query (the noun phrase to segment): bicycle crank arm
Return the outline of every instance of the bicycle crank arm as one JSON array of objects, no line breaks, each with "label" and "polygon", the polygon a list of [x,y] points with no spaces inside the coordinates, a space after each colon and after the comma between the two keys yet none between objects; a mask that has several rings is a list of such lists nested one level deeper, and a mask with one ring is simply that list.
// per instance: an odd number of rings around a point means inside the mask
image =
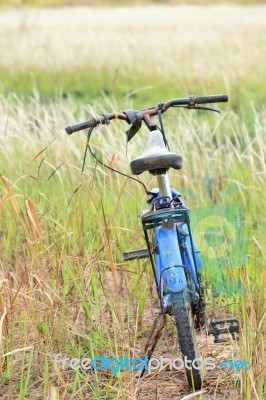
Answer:
[{"label": "bicycle crank arm", "polygon": [[149,258],[149,254],[148,249],[139,249],[141,250],[130,251],[123,253],[123,259],[124,261],[128,261],[132,260],[137,259]]}]

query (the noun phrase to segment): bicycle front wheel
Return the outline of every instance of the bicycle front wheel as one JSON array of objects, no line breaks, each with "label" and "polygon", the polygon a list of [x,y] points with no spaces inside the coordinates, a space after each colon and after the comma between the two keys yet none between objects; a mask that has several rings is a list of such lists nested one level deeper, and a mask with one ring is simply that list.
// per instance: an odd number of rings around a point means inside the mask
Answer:
[{"label": "bicycle front wheel", "polygon": [[190,303],[185,301],[186,296],[182,293],[176,294],[172,293],[172,299],[173,313],[177,330],[178,337],[182,355],[186,371],[186,374],[189,385],[196,390],[200,389],[202,386],[202,381],[201,366],[198,361],[200,357],[199,356],[198,348]]}]

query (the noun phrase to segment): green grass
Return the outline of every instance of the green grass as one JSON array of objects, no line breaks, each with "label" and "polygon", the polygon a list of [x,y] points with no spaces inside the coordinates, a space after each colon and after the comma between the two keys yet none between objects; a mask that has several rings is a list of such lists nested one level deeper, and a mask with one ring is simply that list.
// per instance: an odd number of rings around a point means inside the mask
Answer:
[{"label": "green grass", "polygon": [[[248,261],[246,267],[227,269],[234,280],[240,279],[247,288],[245,296],[238,298],[213,298],[210,272],[206,271],[209,314],[226,311],[239,317],[241,325],[240,343],[232,343],[231,350],[235,357],[250,360],[251,371],[240,373],[240,387],[237,375],[232,374],[208,375],[205,385],[213,399],[219,399],[227,391],[229,398],[262,400],[265,387],[265,214],[263,198],[266,189],[265,170],[265,73],[263,53],[265,37],[264,7],[213,7],[150,8],[150,20],[143,18],[143,8],[138,8],[121,10],[49,9],[3,9],[0,17],[1,53],[7,55],[0,60],[1,93],[0,98],[0,273],[0,362],[0,399],[50,399],[134,399],[138,396],[153,396],[155,389],[167,398],[169,370],[143,380],[133,379],[133,372],[122,372],[115,376],[108,371],[73,372],[70,368],[54,370],[54,356],[59,353],[67,357],[101,356],[143,356],[145,342],[157,308],[155,288],[149,263],[141,260],[125,264],[122,260],[122,252],[145,246],[138,215],[146,206],[143,190],[137,183],[104,169],[88,156],[84,174],[80,172],[86,137],[82,132],[68,137],[63,130],[66,125],[87,119],[96,114],[122,109],[147,107],[171,98],[193,94],[229,93],[229,103],[221,105],[222,114],[197,113],[184,110],[172,110],[165,114],[164,122],[171,148],[183,156],[183,169],[171,172],[171,181],[176,190],[184,191],[191,208],[212,206],[216,204],[239,204],[243,207]],[[130,173],[129,161],[144,151],[147,135],[144,128],[129,144],[127,157],[125,153],[125,133],[127,124],[116,123],[97,129],[92,139],[94,148],[102,159],[117,169]],[[175,326],[169,321],[168,328],[159,342],[156,354],[176,354]],[[220,345],[214,348],[204,343],[201,347],[202,356],[224,357],[229,348]],[[182,380],[173,374],[172,394],[181,398],[189,392]],[[206,174],[214,174],[213,195],[209,197],[206,187]],[[150,174],[140,177],[150,189],[157,185]]]},{"label": "green grass", "polygon": [[[139,340],[153,320],[144,317],[156,297],[150,268],[147,263],[137,262],[128,265],[122,264],[122,252],[131,248],[140,248],[144,246],[138,215],[145,206],[143,194],[138,185],[98,167],[95,172],[93,160],[88,159],[85,175],[80,175],[81,158],[85,138],[78,134],[66,138],[62,129],[73,116],[73,99],[57,98],[56,102],[42,104],[37,94],[27,104],[13,96],[7,101],[2,95],[1,100],[2,115],[9,115],[1,151],[1,222],[2,232],[1,251],[2,307],[6,306],[8,318],[2,332],[3,354],[15,349],[33,346],[34,352],[27,351],[8,356],[2,368],[2,399],[8,392],[25,399],[38,388],[38,394],[42,399],[48,393],[57,393],[68,398],[85,398],[85,393],[91,393],[92,398],[129,398],[141,388],[136,384],[132,386],[130,373],[121,373],[116,376],[99,372],[74,372],[68,369],[55,372],[53,368],[54,355],[60,353],[69,357],[99,356],[114,357],[126,354],[130,357],[143,354]],[[264,115],[251,108],[247,113],[253,113],[253,131],[247,129],[245,121],[231,111],[209,120],[186,111],[180,113],[178,119],[172,119],[172,112],[165,121],[170,143],[184,158],[184,169],[171,174],[173,185],[181,191],[185,183],[196,195],[198,199],[188,198],[191,207],[212,205],[216,198],[209,199],[204,188],[205,172],[214,172],[223,185],[220,191],[225,192],[232,181],[237,186],[225,203],[240,203],[244,209],[248,259],[248,268],[241,271],[241,280],[248,285],[248,294],[240,300],[239,305],[232,308],[239,315],[243,329],[239,349],[234,345],[236,356],[250,360],[253,369],[248,373],[242,372],[242,385],[235,398],[252,398],[255,389],[261,400],[264,378],[262,366],[265,359],[263,340],[265,325],[265,305],[264,301],[266,277],[263,267],[265,260],[265,237],[264,233],[265,215],[261,198],[265,190],[265,178],[263,174],[263,138],[265,127]],[[125,127],[113,125],[94,136],[94,143],[107,161],[116,153],[115,167],[127,172],[129,168],[124,149],[123,134]],[[144,130],[129,146],[129,160],[143,148]],[[228,390],[233,391],[234,380],[225,375],[218,387],[223,388],[225,378]],[[148,175],[142,179],[151,187],[155,184]],[[76,111],[78,120],[84,119],[84,110]],[[215,123],[217,127],[215,137],[212,132]],[[238,130],[244,133],[239,141]],[[238,269],[232,272],[237,279]],[[209,300],[214,301],[209,293]]]},{"label": "green grass", "polygon": [[[263,6],[236,7],[221,5],[216,7],[184,6],[176,7],[149,7],[150,21],[145,19],[146,7],[127,8],[87,9],[74,8],[50,9],[3,9],[0,16],[1,52],[7,55],[0,60],[0,89],[7,97],[9,93],[19,94],[26,102],[35,89],[43,100],[55,99],[57,95],[70,96],[76,105],[90,104],[95,101],[101,101],[104,94],[111,100],[115,99],[118,108],[130,107],[133,100],[135,107],[141,108],[162,101],[191,94],[228,93],[230,101],[230,108],[239,114],[244,116],[248,110],[251,129],[254,122],[253,113],[249,111],[251,101],[258,111],[265,105],[266,97],[264,58],[265,28]],[[17,45],[17,37],[21,37]]]},{"label": "green grass", "polygon": [[[250,79],[239,77],[234,79],[227,88],[224,79],[215,77],[211,79],[206,75],[199,80],[191,73],[191,82],[186,78],[175,76],[176,82],[173,87],[173,78],[171,74],[164,76],[157,74],[151,76],[148,72],[134,74],[129,81],[126,72],[120,71],[116,80],[116,71],[104,70],[98,71],[94,70],[90,71],[90,65],[68,72],[63,70],[55,71],[50,71],[33,68],[21,72],[5,70],[0,71],[2,89],[5,94],[15,92],[26,99],[32,96],[33,91],[37,90],[43,100],[55,99],[60,94],[64,97],[71,97],[74,103],[82,105],[89,104],[97,99],[101,101],[103,95],[116,99],[120,109],[126,104],[130,104],[133,99],[135,107],[144,108],[161,100],[166,101],[171,98],[182,97],[192,93],[202,95],[210,92],[210,87],[212,93],[219,93],[228,92],[230,99],[230,108],[236,112],[245,114],[246,110],[250,110],[249,105],[251,101],[258,111],[264,105],[266,100],[263,76],[257,74]],[[252,119],[253,113],[248,116]],[[131,90],[137,88],[136,92]]]}]

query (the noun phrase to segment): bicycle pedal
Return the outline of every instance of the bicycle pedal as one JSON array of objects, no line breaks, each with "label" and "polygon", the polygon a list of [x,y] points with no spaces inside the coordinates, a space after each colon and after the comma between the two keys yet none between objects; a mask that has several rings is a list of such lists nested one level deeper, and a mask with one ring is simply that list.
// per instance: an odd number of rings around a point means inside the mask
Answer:
[{"label": "bicycle pedal", "polygon": [[148,258],[149,256],[149,254],[148,249],[143,249],[139,250],[131,251],[123,253],[123,259],[124,261],[128,261],[136,259]]},{"label": "bicycle pedal", "polygon": [[236,340],[236,333],[239,333],[239,323],[237,319],[233,317],[231,318],[219,319],[215,319],[210,322],[211,327],[208,332],[208,335],[214,335],[215,339],[214,338],[214,343],[222,343],[227,341],[227,339],[221,338],[219,338],[219,335],[224,334],[231,334],[233,339]]}]

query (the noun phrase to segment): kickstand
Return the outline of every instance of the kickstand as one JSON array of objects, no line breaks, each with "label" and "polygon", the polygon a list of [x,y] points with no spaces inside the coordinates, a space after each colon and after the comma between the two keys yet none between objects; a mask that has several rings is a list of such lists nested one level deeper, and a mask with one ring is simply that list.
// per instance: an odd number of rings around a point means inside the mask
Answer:
[{"label": "kickstand", "polygon": [[[146,356],[148,357],[148,362],[149,362],[152,356],[154,350],[158,341],[162,334],[163,329],[166,324],[166,314],[161,312],[155,319],[149,336],[146,344],[145,347]],[[140,375],[140,378],[142,378],[145,372],[145,369],[143,369]],[[161,319],[161,321],[159,325],[158,324],[159,319]]]}]

